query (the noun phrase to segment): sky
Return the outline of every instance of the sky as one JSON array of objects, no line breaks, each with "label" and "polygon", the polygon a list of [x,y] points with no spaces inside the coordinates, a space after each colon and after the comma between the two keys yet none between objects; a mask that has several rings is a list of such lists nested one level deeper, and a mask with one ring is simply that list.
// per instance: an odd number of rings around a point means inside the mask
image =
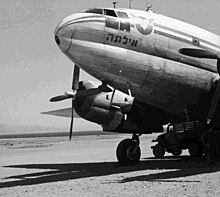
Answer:
[{"label": "sky", "polygon": [[[46,0],[42,1],[36,0],[9,0],[11,1],[2,0],[0,4],[0,88],[1,92],[0,97],[0,129],[1,125],[20,126],[48,126],[66,129],[69,127],[70,119],[44,115],[40,114],[41,112],[63,108],[70,107],[72,101],[65,101],[57,103],[50,103],[49,99],[54,96],[59,95],[71,88],[72,74],[72,63],[58,48],[54,40],[54,30],[59,21],[70,14],[93,7],[112,7],[112,1],[108,0]],[[220,35],[220,25],[219,21],[220,15],[220,0],[151,0],[153,12],[161,14],[185,21],[211,31]],[[97,125],[88,123],[79,119],[75,123],[75,130],[101,129]],[[132,8],[137,9],[144,10],[147,1],[141,0],[132,0]],[[118,0],[117,7],[128,7],[129,0]],[[80,80],[93,80],[95,79],[83,72],[81,72]]]}]

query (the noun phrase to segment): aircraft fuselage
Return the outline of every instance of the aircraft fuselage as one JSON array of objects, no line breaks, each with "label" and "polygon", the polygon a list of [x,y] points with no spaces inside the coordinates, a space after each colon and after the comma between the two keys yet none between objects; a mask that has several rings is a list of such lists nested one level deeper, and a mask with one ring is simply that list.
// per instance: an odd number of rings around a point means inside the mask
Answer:
[{"label": "aircraft fuselage", "polygon": [[202,59],[185,56],[179,53],[180,48],[200,48],[212,51],[220,51],[220,37],[207,31],[186,23],[167,17],[150,12],[124,9],[101,9],[96,13],[90,13],[88,11],[72,15],[64,19],[57,27],[55,31],[57,44],[67,57],[85,71],[102,81],[106,82],[113,87],[126,93],[130,89],[133,96],[145,103],[182,116],[187,112],[190,118],[195,119],[199,119],[206,113],[209,106],[209,99],[212,93],[211,89],[218,78],[216,67],[216,60]]}]

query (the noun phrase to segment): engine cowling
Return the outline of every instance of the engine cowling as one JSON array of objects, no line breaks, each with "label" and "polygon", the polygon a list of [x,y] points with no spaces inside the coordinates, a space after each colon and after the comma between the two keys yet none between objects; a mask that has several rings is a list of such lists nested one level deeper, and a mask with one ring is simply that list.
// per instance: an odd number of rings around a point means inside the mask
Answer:
[{"label": "engine cowling", "polygon": [[[119,91],[116,91],[114,95],[113,100],[112,98],[113,92],[102,92],[98,93],[95,90],[98,87],[94,85],[94,86],[90,83],[83,83],[83,88],[81,85],[81,90],[87,91],[89,96],[77,96],[75,102],[75,109],[79,116],[89,121],[91,121],[101,125],[102,126],[104,130],[113,131],[117,129],[123,121],[126,115],[129,111],[132,106],[133,100],[133,98]],[[92,94],[92,89],[93,91],[94,89],[94,94]]]}]

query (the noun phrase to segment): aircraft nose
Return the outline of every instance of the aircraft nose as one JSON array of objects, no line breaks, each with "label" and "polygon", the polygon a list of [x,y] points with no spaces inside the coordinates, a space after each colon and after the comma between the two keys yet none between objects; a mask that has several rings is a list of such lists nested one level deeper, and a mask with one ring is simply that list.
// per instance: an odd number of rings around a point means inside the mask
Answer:
[{"label": "aircraft nose", "polygon": [[61,22],[57,25],[57,26],[55,30],[55,41],[56,43],[63,52],[67,52],[71,45],[73,33],[74,33],[74,25],[70,23],[70,24],[67,22],[64,23],[63,21]]}]

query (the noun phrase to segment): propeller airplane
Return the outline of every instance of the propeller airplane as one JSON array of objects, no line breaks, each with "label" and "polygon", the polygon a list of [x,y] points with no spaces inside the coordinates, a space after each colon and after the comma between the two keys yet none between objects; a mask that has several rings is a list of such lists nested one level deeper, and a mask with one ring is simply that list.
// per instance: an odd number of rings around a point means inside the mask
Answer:
[{"label": "propeller airplane", "polygon": [[[220,68],[220,37],[203,29],[178,20],[148,11],[141,11],[132,9],[112,8],[92,8],[69,16],[62,20],[55,29],[55,41],[62,52],[75,64],[73,74],[72,91],[52,98],[50,102],[56,102],[72,98],[72,108],[47,113],[58,115],[62,111],[61,116],[71,116],[70,135],[71,140],[73,128],[74,111],[83,118],[101,125],[104,131],[127,133],[132,134],[132,138],[121,141],[118,146],[116,152],[119,163],[124,165],[138,163],[141,153],[139,135],[155,132],[162,132],[162,125],[172,122],[198,121],[212,122],[218,119],[217,109],[220,92],[219,80]],[[80,68],[100,80],[101,84],[93,82],[79,81]]]}]

